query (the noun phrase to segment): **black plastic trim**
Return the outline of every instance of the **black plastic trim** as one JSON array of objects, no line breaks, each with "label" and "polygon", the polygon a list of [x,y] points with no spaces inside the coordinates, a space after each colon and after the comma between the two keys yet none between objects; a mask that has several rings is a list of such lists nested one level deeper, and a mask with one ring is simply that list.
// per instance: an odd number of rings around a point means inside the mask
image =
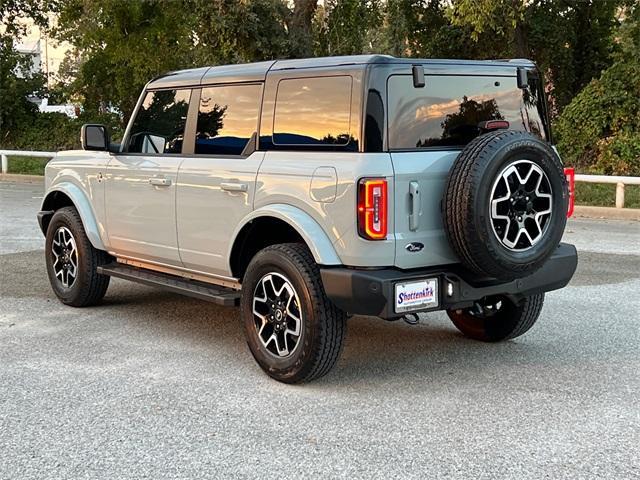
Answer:
[{"label": "black plastic trim", "polygon": [[[321,267],[321,275],[326,294],[337,307],[351,314],[375,316],[388,319],[404,316],[394,312],[394,283],[437,277],[439,281],[439,306],[434,309],[415,310],[420,311],[439,310],[469,307],[475,301],[487,296],[496,295],[506,295],[516,299],[562,288],[569,283],[577,267],[577,253],[575,247],[569,244],[560,244],[552,256],[541,269],[529,276],[509,282],[499,282],[493,279],[482,279],[464,269],[459,265],[442,266],[424,269],[405,271],[393,268],[370,270],[341,267]],[[446,291],[448,282],[453,283],[453,294],[449,297]]]},{"label": "black plastic trim", "polygon": [[53,210],[45,210],[37,212],[37,217],[38,223],[43,234],[46,236],[46,232],[50,221],[52,216],[53,216],[54,212]]}]

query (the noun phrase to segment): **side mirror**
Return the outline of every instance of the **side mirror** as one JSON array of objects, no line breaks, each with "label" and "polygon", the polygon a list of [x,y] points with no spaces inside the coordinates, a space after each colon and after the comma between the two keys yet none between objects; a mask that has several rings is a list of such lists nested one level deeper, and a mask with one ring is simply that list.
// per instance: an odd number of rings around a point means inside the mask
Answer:
[{"label": "side mirror", "polygon": [[81,144],[83,150],[87,150],[108,151],[109,147],[109,135],[107,129],[104,125],[94,124],[84,124],[81,128]]}]

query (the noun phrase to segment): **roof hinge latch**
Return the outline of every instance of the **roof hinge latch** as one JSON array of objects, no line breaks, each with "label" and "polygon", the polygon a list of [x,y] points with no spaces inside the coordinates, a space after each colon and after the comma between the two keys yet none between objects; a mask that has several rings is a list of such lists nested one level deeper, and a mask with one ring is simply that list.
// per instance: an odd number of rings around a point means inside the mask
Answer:
[{"label": "roof hinge latch", "polygon": [[412,65],[413,86],[416,88],[423,88],[425,85],[425,80],[424,67],[421,65]]}]

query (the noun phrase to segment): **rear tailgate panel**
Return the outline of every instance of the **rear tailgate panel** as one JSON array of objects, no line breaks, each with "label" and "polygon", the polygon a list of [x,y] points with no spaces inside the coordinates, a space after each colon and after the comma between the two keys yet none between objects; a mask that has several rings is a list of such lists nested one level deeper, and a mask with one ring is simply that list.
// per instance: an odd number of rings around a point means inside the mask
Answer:
[{"label": "rear tailgate panel", "polygon": [[[394,171],[394,217],[396,245],[395,258],[395,266],[401,268],[415,268],[456,263],[459,261],[450,247],[444,232],[441,211],[441,202],[448,173],[460,151],[417,151],[415,152],[395,152],[391,154]],[[413,203],[410,192],[412,181],[418,185],[419,211],[413,212]],[[410,217],[412,213],[417,216],[412,229],[410,225]]]}]

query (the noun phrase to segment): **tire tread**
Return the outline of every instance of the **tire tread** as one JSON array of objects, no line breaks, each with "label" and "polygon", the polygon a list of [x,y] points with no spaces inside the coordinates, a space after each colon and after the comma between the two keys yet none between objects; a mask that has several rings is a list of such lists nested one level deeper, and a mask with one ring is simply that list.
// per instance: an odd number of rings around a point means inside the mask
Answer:
[{"label": "tire tread", "polygon": [[334,367],[342,351],[346,332],[346,313],[336,307],[327,297],[323,287],[318,266],[307,247],[300,243],[283,243],[267,247],[259,253],[276,252],[288,258],[293,264],[303,278],[304,282],[309,286],[309,295],[314,311],[314,318],[322,320],[317,323],[317,348],[312,347],[313,356],[308,360],[307,364],[295,378],[281,380],[290,383],[300,383],[312,381],[325,375]]},{"label": "tire tread", "polygon": [[[86,307],[95,305],[99,303],[105,295],[109,285],[110,277],[106,275],[97,274],[97,267],[108,262],[110,257],[106,252],[97,249],[92,245],[87,236],[84,229],[81,217],[75,207],[64,207],[56,211],[53,217],[60,216],[65,217],[66,223],[72,228],[76,244],[81,243],[84,260],[87,271],[88,283],[80,290],[80,294],[70,300],[61,298],[62,302],[68,305],[76,307]],[[83,272],[80,272],[75,281],[78,281]],[[50,228],[54,223],[53,218],[50,224]]]},{"label": "tire tread", "polygon": [[[462,261],[473,273],[509,281],[529,274],[543,263],[551,252],[545,258],[519,263],[505,261],[477,229],[476,220],[480,214],[473,190],[479,183],[490,160],[505,144],[505,139],[532,138],[527,133],[511,130],[498,130],[475,138],[467,145],[454,164],[447,178],[441,210],[446,234],[451,245]],[[555,153],[544,141],[537,144],[543,148],[550,157],[557,158]],[[552,162],[557,171],[553,173],[565,178],[560,161]]]}]

